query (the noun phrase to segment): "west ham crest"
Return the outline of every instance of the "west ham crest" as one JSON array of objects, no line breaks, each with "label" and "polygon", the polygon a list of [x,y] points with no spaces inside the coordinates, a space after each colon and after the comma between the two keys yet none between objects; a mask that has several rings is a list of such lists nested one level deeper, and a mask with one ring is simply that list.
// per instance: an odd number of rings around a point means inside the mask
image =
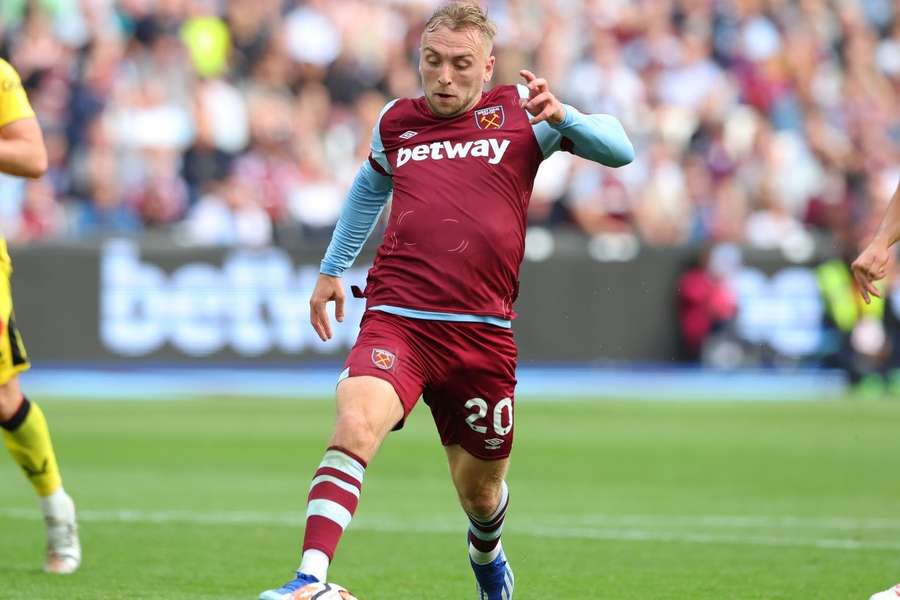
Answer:
[{"label": "west ham crest", "polygon": [[479,109],[474,112],[476,124],[480,129],[498,129],[502,127],[505,117],[503,107],[500,105]]},{"label": "west ham crest", "polygon": [[380,369],[385,370],[389,370],[393,368],[396,359],[395,354],[385,350],[377,348],[372,349],[371,359],[374,365]]}]

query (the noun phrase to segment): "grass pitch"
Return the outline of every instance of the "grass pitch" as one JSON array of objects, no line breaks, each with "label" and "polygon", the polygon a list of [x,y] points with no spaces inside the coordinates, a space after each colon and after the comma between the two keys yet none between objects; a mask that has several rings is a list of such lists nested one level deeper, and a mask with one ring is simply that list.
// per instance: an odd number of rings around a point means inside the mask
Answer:
[{"label": "grass pitch", "polygon": [[[517,411],[517,439],[510,476],[511,506],[503,541],[516,574],[516,600],[559,598],[630,600],[864,599],[900,579],[900,402],[874,401],[703,403],[522,400]],[[85,557],[82,570],[69,578],[41,574],[44,532],[30,487],[9,459],[0,455],[0,598],[29,600],[174,599],[255,599],[260,591],[288,579],[297,563],[308,482],[321,456],[333,419],[332,402],[211,399],[173,401],[82,402],[47,400],[41,402],[50,422],[65,481],[79,508]],[[365,600],[474,600],[474,587],[465,552],[466,521],[456,504],[444,457],[426,407],[419,406],[405,430],[392,434],[366,476],[360,508],[342,543],[330,576]]]}]

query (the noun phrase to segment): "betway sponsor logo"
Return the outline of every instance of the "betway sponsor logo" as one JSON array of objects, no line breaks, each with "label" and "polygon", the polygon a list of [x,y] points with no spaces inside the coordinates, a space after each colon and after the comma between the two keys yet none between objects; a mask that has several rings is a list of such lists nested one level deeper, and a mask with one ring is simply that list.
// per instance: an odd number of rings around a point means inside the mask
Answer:
[{"label": "betway sponsor logo", "polygon": [[[248,357],[272,354],[297,354],[307,352],[326,354],[342,353],[352,346],[358,333],[358,323],[364,311],[364,302],[347,302],[344,323],[332,322],[335,336],[328,344],[321,342],[310,325],[308,300],[318,278],[318,267],[314,265],[296,265],[288,254],[277,248],[228,251],[220,261],[206,261],[206,253],[197,252],[192,258],[202,259],[167,269],[141,258],[138,245],[129,240],[113,240],[104,245],[101,261],[100,333],[103,345],[114,354],[125,356],[142,356],[166,349],[188,356],[203,357],[224,351]],[[361,284],[365,278],[364,269],[350,269],[344,276],[344,282]]]},{"label": "betway sponsor logo", "polygon": [[402,148],[398,151],[396,165],[399,168],[411,160],[415,161],[465,158],[469,156],[476,157],[487,157],[489,164],[499,164],[511,141],[490,138],[473,141],[451,143],[447,141],[416,145],[411,148]]}]

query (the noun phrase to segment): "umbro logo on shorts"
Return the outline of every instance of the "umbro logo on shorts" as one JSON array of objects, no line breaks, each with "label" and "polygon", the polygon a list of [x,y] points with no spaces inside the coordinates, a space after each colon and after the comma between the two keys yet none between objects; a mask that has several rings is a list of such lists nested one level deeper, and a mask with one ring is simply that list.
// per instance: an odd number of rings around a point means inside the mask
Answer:
[{"label": "umbro logo on shorts", "polygon": [[485,440],[485,448],[489,450],[495,450],[499,449],[504,442],[504,440],[499,438],[491,438]]},{"label": "umbro logo on shorts", "polygon": [[396,355],[384,349],[374,348],[371,355],[371,359],[374,365],[380,369],[385,370],[393,369],[396,359]]}]

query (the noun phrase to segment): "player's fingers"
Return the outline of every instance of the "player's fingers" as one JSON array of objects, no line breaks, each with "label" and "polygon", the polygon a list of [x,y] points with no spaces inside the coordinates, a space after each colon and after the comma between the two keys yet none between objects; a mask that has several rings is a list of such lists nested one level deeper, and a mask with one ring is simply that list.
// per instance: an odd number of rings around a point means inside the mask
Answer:
[{"label": "player's fingers", "polygon": [[529,83],[535,79],[536,77],[532,72],[528,70],[522,69],[519,73],[521,77],[523,77],[526,81],[526,83]]},{"label": "player's fingers", "polygon": [[528,83],[528,87],[531,91],[541,92],[547,91],[548,87],[548,83],[546,79],[542,78],[538,78],[533,80]]},{"label": "player's fingers", "polygon": [[867,280],[864,284],[864,288],[867,293],[867,295],[871,295],[880,298],[881,294],[874,282]]},{"label": "player's fingers", "polygon": [[344,307],[345,299],[343,294],[338,294],[335,299],[335,317],[338,322],[343,322],[344,318]]},{"label": "player's fingers", "polygon": [[855,280],[860,293],[864,301],[868,304],[870,303],[870,299],[867,291],[865,285],[865,276],[856,269],[854,267],[853,272],[853,276]]},{"label": "player's fingers", "polygon": [[868,274],[861,272],[854,272],[854,276],[858,285],[861,294],[864,300],[868,305],[871,301],[870,296],[880,297],[880,293]]},{"label": "player's fingers", "polygon": [[330,325],[327,316],[327,312],[325,308],[325,302],[312,300],[310,302],[310,322],[319,337],[324,341],[328,341],[331,337]]},{"label": "player's fingers", "polygon": [[552,100],[553,96],[548,92],[543,92],[528,101],[525,107],[531,114],[536,115],[544,108],[544,104]]},{"label": "player's fingers", "polygon": [[543,121],[547,120],[553,113],[553,105],[546,105],[540,113],[530,120],[530,124],[534,125]]}]

